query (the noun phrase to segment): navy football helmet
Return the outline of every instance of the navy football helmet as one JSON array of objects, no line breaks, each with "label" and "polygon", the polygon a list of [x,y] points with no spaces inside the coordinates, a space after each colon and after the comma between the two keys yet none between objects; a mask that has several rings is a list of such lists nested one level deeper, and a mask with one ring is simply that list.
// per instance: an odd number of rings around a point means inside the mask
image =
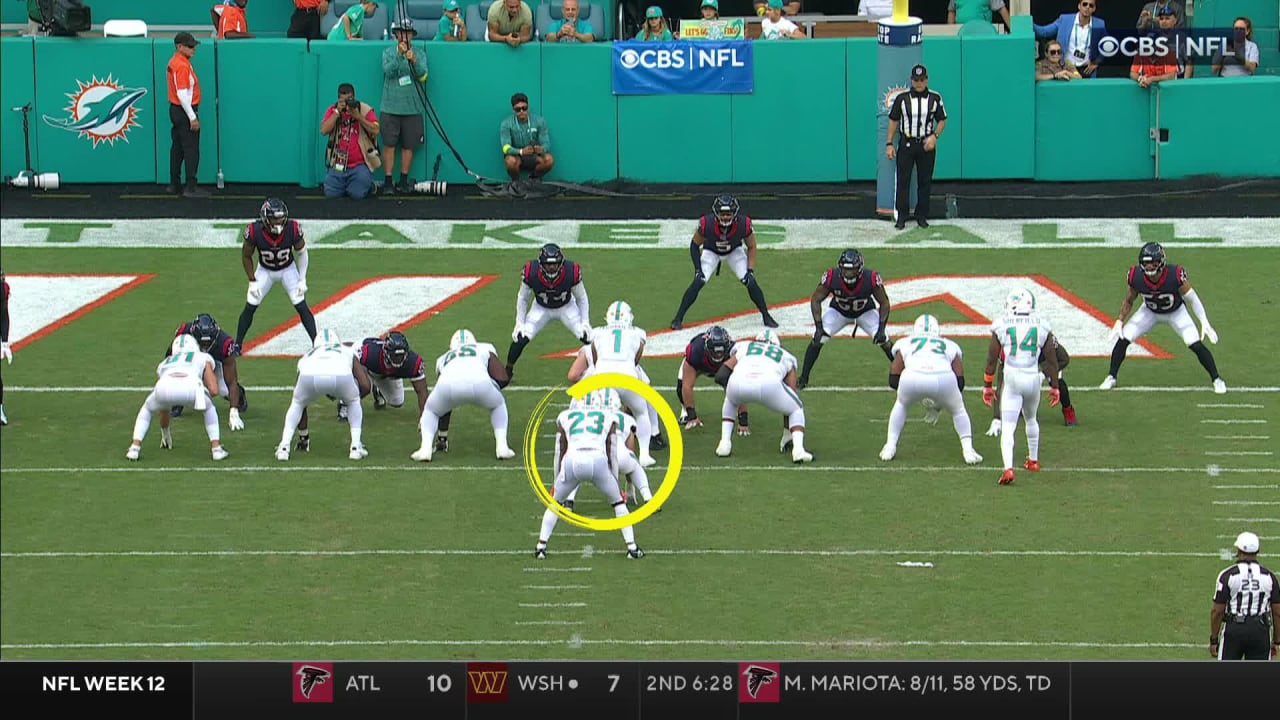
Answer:
[{"label": "navy football helmet", "polygon": [[400,368],[404,363],[410,348],[406,338],[401,332],[394,331],[387,334],[382,344],[382,357],[385,364],[390,367]]},{"label": "navy football helmet", "polygon": [[553,243],[548,243],[542,247],[539,255],[538,260],[542,273],[548,278],[553,279],[557,277],[562,269],[565,261],[564,256],[559,246]]},{"label": "navy football helmet", "polygon": [[191,322],[188,334],[196,339],[202,352],[209,352],[221,331],[215,319],[210,314],[200,314]]},{"label": "navy football helmet", "polygon": [[271,197],[264,201],[260,209],[260,218],[267,230],[274,235],[280,235],[289,219],[289,212],[285,203],[278,198]]},{"label": "navy football helmet", "polygon": [[853,282],[857,280],[863,270],[864,264],[864,260],[861,252],[853,248],[844,250],[839,258],[837,265],[841,272],[843,279],[847,282]]},{"label": "navy football helmet", "polygon": [[739,211],[740,206],[738,200],[733,195],[725,193],[716,197],[712,206],[713,213],[716,215],[719,225],[724,228],[729,227],[735,221]]},{"label": "navy football helmet", "polygon": [[720,363],[726,360],[733,346],[733,341],[726,329],[720,326],[714,326],[706,332],[705,341],[706,351],[713,362]]},{"label": "navy football helmet", "polygon": [[1139,254],[1139,263],[1145,275],[1149,277],[1155,277],[1166,267],[1166,257],[1164,249],[1160,244],[1153,242],[1148,242],[1141,247]]}]

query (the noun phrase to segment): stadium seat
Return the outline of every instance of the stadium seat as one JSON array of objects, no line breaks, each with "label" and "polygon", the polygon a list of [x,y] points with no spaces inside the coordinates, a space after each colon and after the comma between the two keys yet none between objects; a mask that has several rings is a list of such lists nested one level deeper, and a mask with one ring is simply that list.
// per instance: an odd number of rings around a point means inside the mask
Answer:
[{"label": "stadium seat", "polygon": [[142,20],[130,19],[113,19],[105,22],[103,26],[104,37],[148,37],[148,28],[146,22]]},{"label": "stadium seat", "polygon": [[485,41],[487,33],[487,16],[488,10],[493,0],[481,0],[481,2],[467,6],[465,17],[465,23],[469,41]]},{"label": "stadium seat", "polygon": [[415,28],[419,31],[419,38],[429,40],[435,38],[440,20],[443,15],[443,0],[408,0],[406,4],[409,17],[413,20]]},{"label": "stadium seat", "polygon": [[387,3],[380,3],[377,10],[371,15],[366,16],[363,28],[363,37],[368,40],[380,40],[389,38],[389,27],[391,20],[391,12]]},{"label": "stadium seat", "polygon": [[[535,27],[538,39],[546,36],[548,28],[552,22],[562,20],[561,4],[559,0],[548,0],[539,4],[535,12]],[[580,3],[580,20],[586,21],[591,24],[597,41],[605,39],[605,21],[603,5],[596,3]]]}]

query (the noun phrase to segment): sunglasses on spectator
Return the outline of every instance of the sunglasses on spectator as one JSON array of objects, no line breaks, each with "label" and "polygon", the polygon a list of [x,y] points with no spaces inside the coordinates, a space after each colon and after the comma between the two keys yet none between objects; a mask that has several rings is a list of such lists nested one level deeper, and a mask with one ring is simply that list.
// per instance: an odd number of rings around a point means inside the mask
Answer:
[{"label": "sunglasses on spectator", "polygon": [[1062,53],[1061,49],[1051,49],[1047,51],[1048,56],[1049,55],[1061,55]]},{"label": "sunglasses on spectator", "polygon": [[1096,8],[1096,4],[1091,2],[1082,2],[1078,4],[1082,7],[1093,8]]},{"label": "sunglasses on spectator", "polygon": [[513,107],[514,111],[519,112],[523,112],[529,109],[529,105],[517,105]]}]

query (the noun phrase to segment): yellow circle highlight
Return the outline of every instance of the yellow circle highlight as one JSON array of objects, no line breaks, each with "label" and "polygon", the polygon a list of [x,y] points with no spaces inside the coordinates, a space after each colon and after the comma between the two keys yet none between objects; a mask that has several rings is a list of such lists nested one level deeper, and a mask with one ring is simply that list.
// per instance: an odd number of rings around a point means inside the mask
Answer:
[{"label": "yellow circle highlight", "polygon": [[584,378],[567,389],[566,393],[575,399],[595,390],[606,388],[618,388],[635,392],[654,407],[667,433],[668,441],[669,463],[660,487],[649,502],[625,516],[601,519],[581,515],[562,506],[547,489],[536,466],[536,449],[538,430],[550,404],[560,388],[554,389],[538,401],[526,427],[523,459],[527,475],[538,499],[560,518],[576,526],[591,530],[602,531],[618,530],[639,523],[657,511],[667,500],[674,490],[680,473],[683,457],[683,440],[678,420],[669,404],[653,387],[634,377],[618,373],[603,373]]}]

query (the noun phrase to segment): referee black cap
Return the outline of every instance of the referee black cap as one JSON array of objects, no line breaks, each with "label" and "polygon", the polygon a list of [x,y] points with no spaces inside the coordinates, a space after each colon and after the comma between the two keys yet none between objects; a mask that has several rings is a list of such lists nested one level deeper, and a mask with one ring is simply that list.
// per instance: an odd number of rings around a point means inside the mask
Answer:
[{"label": "referee black cap", "polygon": [[917,64],[912,68],[910,76],[912,80],[928,79],[928,75],[926,67],[921,64]]}]

